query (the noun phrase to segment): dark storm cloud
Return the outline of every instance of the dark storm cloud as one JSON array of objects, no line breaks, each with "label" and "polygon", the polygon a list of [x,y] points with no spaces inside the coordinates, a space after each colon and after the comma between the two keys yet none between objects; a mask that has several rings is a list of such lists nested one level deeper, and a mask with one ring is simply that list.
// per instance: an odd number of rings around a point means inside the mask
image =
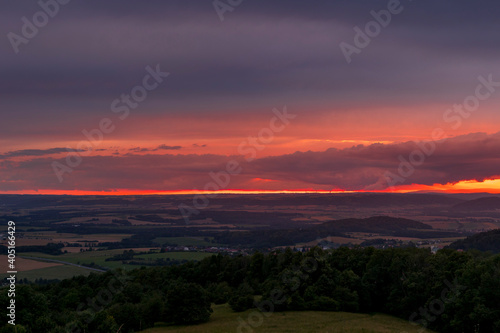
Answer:
[{"label": "dark storm cloud", "polygon": [[170,146],[163,144],[161,145],[160,145],[156,148],[145,148],[137,147],[129,149],[129,151],[138,152],[146,152],[164,150],[179,150],[183,148],[182,146]]},{"label": "dark storm cloud", "polygon": [[[368,189],[375,190],[385,189],[389,186],[385,175],[389,172],[395,175],[399,175],[399,169],[402,160],[409,161],[412,152],[423,150],[414,141],[395,144],[375,144],[367,146],[361,145],[346,149],[332,149],[322,152],[298,152],[288,155],[264,158],[257,161],[249,166],[255,174],[263,171],[268,178],[283,180],[297,179],[315,185],[331,185],[335,188],[354,190]],[[475,133],[436,142],[436,150],[426,158],[421,165],[414,165],[414,172],[397,185],[423,184],[430,185],[436,183],[457,182],[461,180],[475,179],[479,181],[492,177],[500,175],[500,158],[498,154],[500,147],[500,133],[489,135],[482,133]]]},{"label": "dark storm cloud", "polygon": [[[55,154],[63,153],[67,153],[68,152],[68,148],[50,148],[48,149],[27,149],[7,152],[7,153],[0,154],[0,159],[6,159],[16,157],[26,157],[41,156]],[[79,149],[77,149],[73,151],[82,152],[86,151],[85,150]]]},{"label": "dark storm cloud", "polygon": [[182,146],[171,146],[163,144],[161,145],[160,145],[156,148],[154,149],[157,150],[178,150],[182,149]]},{"label": "dark storm cloud", "polygon": [[[412,1],[401,1],[406,10],[393,18],[392,23],[348,67],[338,45],[341,41],[352,42],[354,25],[362,26],[372,18],[369,11],[385,9],[388,1],[245,1],[232,12],[226,13],[227,19],[221,23],[210,1],[150,1],[146,3],[135,1],[73,1],[60,8],[59,14],[27,45],[21,45],[21,55],[14,55],[6,37],[2,40],[3,74],[0,80],[0,93],[10,99],[22,96],[44,96],[81,98],[111,98],[136,84],[145,66],[160,63],[173,74],[171,85],[162,89],[165,98],[193,105],[192,96],[208,99],[237,95],[247,99],[277,95],[324,100],[336,103],[393,98],[415,101],[424,97],[447,98],[471,77],[495,71],[500,48],[498,29],[499,3],[491,1]],[[20,16],[29,16],[40,8],[34,2],[28,5],[12,0],[6,2],[6,10],[0,14],[2,32],[19,31],[21,26]],[[478,65],[478,59],[493,62]],[[357,92],[357,99],[353,101],[352,91]]]},{"label": "dark storm cloud", "polygon": [[[307,1],[299,0],[280,0],[276,1],[260,0],[243,0],[236,10],[228,16],[255,15],[283,18],[302,18],[314,20],[333,19],[350,21],[357,18],[364,18],[370,10],[387,7],[388,0],[360,0],[356,1],[346,0],[338,0],[334,1],[320,0]],[[149,19],[184,19],[198,15],[215,15],[213,1],[197,0],[188,1],[182,0],[150,0],[145,3],[138,0],[108,0],[104,2],[99,0],[72,0],[69,5],[62,6],[72,17],[76,17],[89,14],[111,17],[143,17]],[[495,14],[491,9],[498,9],[497,2],[489,0],[481,0],[472,2],[468,0],[443,0],[438,2],[431,0],[421,0],[413,2],[401,0],[402,4],[413,10],[416,14],[409,17],[408,22],[422,24],[422,19],[421,15],[426,17],[425,25],[457,25],[472,24],[470,20],[495,18]],[[5,0],[3,6],[3,10],[20,14],[38,9],[37,1],[23,2],[12,0]],[[478,21],[479,25],[486,21]]]}]

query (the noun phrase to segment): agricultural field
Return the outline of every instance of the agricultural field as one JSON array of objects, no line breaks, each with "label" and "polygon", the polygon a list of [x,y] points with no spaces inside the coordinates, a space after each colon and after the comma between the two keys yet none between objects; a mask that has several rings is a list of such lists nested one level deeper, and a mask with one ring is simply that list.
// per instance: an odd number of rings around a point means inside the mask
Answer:
[{"label": "agricultural field", "polygon": [[159,237],[154,239],[152,241],[161,245],[166,244],[164,243],[171,244],[176,244],[179,246],[216,246],[219,244],[212,243],[213,237]]},{"label": "agricultural field", "polygon": [[[94,271],[84,268],[66,265],[58,265],[54,266],[26,271],[18,271],[17,276],[17,280],[25,279],[25,277],[28,281],[33,282],[38,279],[55,280],[62,280],[72,278],[72,277],[82,275],[87,276]],[[7,274],[1,274],[0,278],[4,278],[7,277]]]},{"label": "agricultural field", "polygon": [[333,236],[329,236],[331,237],[327,237],[304,243],[299,243],[294,246],[299,247],[303,247],[305,246],[310,247],[315,246],[321,243],[322,242],[331,242],[344,245],[348,245],[349,244],[354,245],[358,245],[362,243],[364,239],[360,238],[352,238]]},{"label": "agricultural field", "polygon": [[[18,256],[15,261],[15,265],[18,271],[28,271],[41,269],[55,266],[59,266],[62,264],[55,263],[45,262],[33,260],[22,258]],[[4,272],[8,271],[8,259],[7,255],[0,255],[0,272]]]},{"label": "agricultural field", "polygon": [[[39,278],[49,280],[54,279],[58,279],[60,280],[79,275],[87,275],[92,271],[88,269],[74,266],[66,265],[60,263],[48,262],[37,260],[33,260],[17,256],[15,262],[17,273],[17,280],[26,279],[32,282]],[[8,271],[7,266],[7,256],[3,255],[0,255],[0,268],[2,273]],[[0,278],[5,278],[9,276],[9,274],[3,273],[0,274]]]},{"label": "agricultural field", "polygon": [[137,255],[133,258],[141,258],[147,260],[161,259],[186,260],[194,260],[198,261],[203,259],[209,256],[213,255],[213,253],[203,252],[166,252],[164,253],[157,253]]},{"label": "agricultural field", "polygon": [[[42,258],[71,263],[71,264],[84,265],[94,264],[105,269],[109,269],[122,268],[128,270],[140,268],[140,265],[124,264],[120,261],[107,261],[105,260],[119,254],[128,249],[114,249],[116,250],[93,251],[88,251],[76,253],[69,253],[58,256],[34,252],[20,254],[25,258],[17,257],[18,265],[18,276],[20,279],[25,277],[29,280],[34,280],[35,278],[52,279],[60,279],[69,278],[78,275],[87,275],[93,271],[82,267],[71,266],[57,263],[46,262],[27,259],[30,258]],[[144,260],[145,264],[156,259],[185,260],[200,260],[213,254],[209,253],[199,252],[166,252],[164,253],[157,253],[137,255],[134,257],[139,260]],[[146,252],[150,250],[149,248],[137,248],[133,251],[140,252]],[[29,266],[22,265],[22,263],[29,263]],[[3,262],[7,263],[7,257]],[[152,249],[157,251],[159,249]],[[25,269],[22,267],[29,267]]]},{"label": "agricultural field", "polygon": [[[107,258],[111,258],[115,255],[123,253],[123,251],[129,249],[116,249],[114,250],[92,251],[88,251],[77,253],[69,253],[57,256],[40,253],[24,253],[23,256],[30,257],[38,257],[69,262],[75,264],[91,264],[92,262],[97,265],[109,268],[114,268],[114,262],[110,261],[106,261]],[[140,249],[134,249],[137,251]]]},{"label": "agricultural field", "polygon": [[[60,233],[52,230],[48,231],[47,230],[37,231],[37,229],[28,231],[18,231],[16,235],[17,240],[16,245],[19,246],[45,245],[49,243],[57,243],[61,242],[66,243],[78,243],[84,248],[86,248],[85,244],[90,242],[94,243],[105,242],[118,242],[125,238],[131,237],[131,234],[123,234],[119,233],[113,234],[85,234],[85,235],[74,233]],[[65,247],[64,250],[73,252],[76,248],[78,252],[80,248],[74,247]],[[0,240],[1,245],[7,245],[7,240]]]},{"label": "agricultural field", "polygon": [[[61,255],[51,255],[42,253],[34,252],[22,253],[22,256],[27,257],[35,257],[44,258],[61,261],[68,262],[73,264],[86,265],[93,263],[99,266],[111,269],[115,268],[120,267],[127,269],[128,268],[121,264],[121,262],[115,261],[106,261],[106,259],[111,257],[114,255],[122,253],[124,249],[115,249],[117,250],[93,251],[89,251],[74,253],[69,253]],[[130,267],[131,269],[135,267]]]},{"label": "agricultural field", "polygon": [[[252,332],[281,333],[393,333],[405,332],[410,333],[419,332],[421,327],[413,325],[404,320],[383,314],[360,314],[341,312],[323,312],[317,311],[283,312],[270,313],[268,317],[260,316],[260,312],[254,312],[257,310],[250,310],[240,313],[235,313],[226,305],[212,305],[214,311],[208,323],[192,326],[164,326],[158,325],[154,328],[142,331],[144,333],[166,333],[170,332],[183,333],[216,333],[237,332],[248,333]],[[262,318],[262,324],[254,327],[241,325],[242,321],[249,322],[248,317],[252,316],[250,322],[260,323],[260,318]],[[429,329],[425,332],[433,333]],[[255,313],[259,314],[254,317]]]}]

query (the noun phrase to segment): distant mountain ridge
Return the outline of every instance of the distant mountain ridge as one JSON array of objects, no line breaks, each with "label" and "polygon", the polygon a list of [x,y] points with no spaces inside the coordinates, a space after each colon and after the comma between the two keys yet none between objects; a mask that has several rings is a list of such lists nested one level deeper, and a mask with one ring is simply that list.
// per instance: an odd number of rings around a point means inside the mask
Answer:
[{"label": "distant mountain ridge", "polygon": [[360,219],[352,218],[337,220],[326,222],[318,226],[317,228],[324,226],[326,230],[333,230],[339,232],[350,232],[354,230],[358,232],[381,233],[394,233],[400,231],[405,231],[409,229],[433,229],[432,226],[425,224],[421,222],[409,219],[386,216],[375,216],[370,218]]},{"label": "distant mountain ridge", "polygon": [[[274,195],[266,194],[226,195],[220,195],[211,199],[210,202],[215,205],[237,204],[252,205],[284,205],[289,206],[312,205],[363,207],[396,207],[412,205],[436,205],[451,206],[464,202],[464,198],[432,193],[427,194],[421,193],[334,193],[330,194],[294,194]],[[53,195],[0,195],[0,204],[4,204],[9,207],[23,209],[29,206],[31,208],[51,206],[55,203],[59,206],[83,205],[87,206],[107,204],[135,206],[140,205],[150,205],[168,202],[177,205],[192,200],[189,195],[169,195],[147,196],[136,195],[122,196],[75,196]]]},{"label": "distant mountain ridge", "polygon": [[433,230],[432,226],[410,219],[385,216],[375,216],[370,218],[359,219],[353,218],[330,221],[304,228],[278,229],[262,231],[258,230],[254,231],[228,232],[215,236],[216,241],[223,244],[240,245],[247,245],[252,244],[259,247],[291,246],[297,243],[307,242],[331,236],[337,236],[348,237],[345,232],[359,232],[404,237],[429,238],[437,238],[455,235],[448,232]]},{"label": "distant mountain ridge", "polygon": [[500,197],[483,197],[476,199],[456,204],[452,208],[453,210],[466,211],[478,211],[493,210],[500,209]]}]

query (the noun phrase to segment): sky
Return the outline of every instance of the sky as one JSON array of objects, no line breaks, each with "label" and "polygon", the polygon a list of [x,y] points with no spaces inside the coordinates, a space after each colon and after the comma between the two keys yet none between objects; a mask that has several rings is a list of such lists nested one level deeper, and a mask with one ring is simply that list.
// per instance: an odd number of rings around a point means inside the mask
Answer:
[{"label": "sky", "polygon": [[129,0],[54,0],[28,1],[4,0],[0,17],[0,193],[82,194],[179,193],[190,191],[391,191],[500,192],[500,3],[493,1],[438,1],[422,0],[360,1],[168,0],[133,1]]}]

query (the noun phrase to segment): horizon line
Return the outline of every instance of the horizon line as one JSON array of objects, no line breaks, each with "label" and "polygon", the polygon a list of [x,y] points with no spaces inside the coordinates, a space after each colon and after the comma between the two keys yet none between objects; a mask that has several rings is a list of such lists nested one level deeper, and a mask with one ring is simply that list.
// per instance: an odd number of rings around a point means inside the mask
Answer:
[{"label": "horizon line", "polygon": [[444,194],[477,194],[481,193],[488,194],[500,194],[497,192],[490,192],[484,189],[457,191],[421,190],[417,189],[413,190],[406,189],[392,190],[336,190],[317,190],[305,189],[283,190],[254,190],[232,189],[214,191],[192,190],[179,190],[161,191],[139,190],[130,190],[119,189],[110,191],[95,191],[73,190],[68,191],[62,190],[39,190],[0,192],[0,195],[53,195],[76,196],[133,196],[188,195],[218,195],[223,194],[246,195],[250,194],[254,195],[265,194],[340,194],[368,194],[372,193],[383,194],[409,194],[413,193]]}]

